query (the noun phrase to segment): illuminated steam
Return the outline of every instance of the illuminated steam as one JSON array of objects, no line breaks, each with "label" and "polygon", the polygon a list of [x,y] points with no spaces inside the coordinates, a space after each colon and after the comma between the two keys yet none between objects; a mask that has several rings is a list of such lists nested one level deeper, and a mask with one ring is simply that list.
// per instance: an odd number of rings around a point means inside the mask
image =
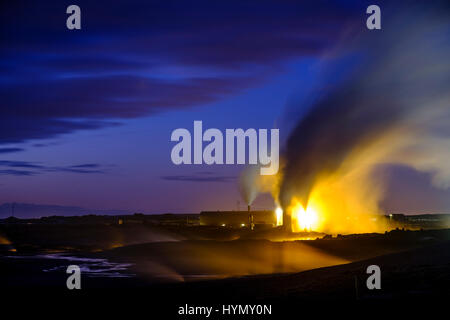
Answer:
[{"label": "illuminated steam", "polygon": [[260,175],[260,166],[256,165],[252,165],[254,166],[249,166],[241,172],[239,179],[239,188],[242,196],[248,205],[251,205],[259,193],[271,193],[274,199],[278,199],[279,182],[281,175],[280,170],[277,175]]},{"label": "illuminated steam", "polygon": [[[279,197],[282,206],[292,213],[298,202],[305,208],[313,206],[319,217],[317,223],[318,229],[327,232],[354,232],[381,231],[384,227],[372,215],[380,212],[378,205],[383,196],[383,184],[373,174],[375,166],[382,164],[401,164],[431,174],[433,185],[447,188],[450,184],[450,53],[449,36],[450,28],[448,11],[436,9],[436,11],[424,10],[384,19],[383,30],[379,32],[365,31],[342,46],[356,53],[354,59],[360,63],[352,68],[351,75],[340,85],[326,90],[318,101],[298,123],[288,139],[284,155],[285,164]],[[337,62],[349,53],[342,50],[336,58]],[[328,85],[335,79],[330,77]]]},{"label": "illuminated steam", "polygon": [[255,166],[251,166],[243,170],[240,176],[239,180],[239,184],[241,195],[247,205],[251,205],[255,199],[259,192],[259,187],[258,189],[257,181],[259,174],[259,167]]}]

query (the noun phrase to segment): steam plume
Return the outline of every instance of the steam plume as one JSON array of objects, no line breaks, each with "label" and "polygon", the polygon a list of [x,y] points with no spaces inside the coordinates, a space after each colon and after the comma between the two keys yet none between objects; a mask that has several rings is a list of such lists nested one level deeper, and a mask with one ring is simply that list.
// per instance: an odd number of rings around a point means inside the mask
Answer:
[{"label": "steam plume", "polygon": [[249,166],[241,172],[239,184],[241,195],[248,205],[251,205],[257,196],[261,193],[271,193],[274,199],[278,199],[279,183],[281,176],[280,172],[276,175],[260,175],[260,165],[254,165],[253,166]]},{"label": "steam plume", "polygon": [[[450,185],[450,35],[449,12],[445,7],[428,9],[410,8],[409,13],[384,18],[382,31],[366,30],[345,44],[346,51],[350,48],[361,62],[343,84],[329,90],[298,123],[288,139],[284,156],[286,161],[279,199],[283,207],[288,208],[294,196],[306,207],[313,196],[339,205],[334,207],[337,215],[344,211],[348,219],[349,212],[377,213],[379,200],[382,196],[382,188],[378,181],[372,177],[373,169],[380,164],[402,164],[431,174],[434,186],[446,187]],[[341,56],[347,54],[342,51]]]}]

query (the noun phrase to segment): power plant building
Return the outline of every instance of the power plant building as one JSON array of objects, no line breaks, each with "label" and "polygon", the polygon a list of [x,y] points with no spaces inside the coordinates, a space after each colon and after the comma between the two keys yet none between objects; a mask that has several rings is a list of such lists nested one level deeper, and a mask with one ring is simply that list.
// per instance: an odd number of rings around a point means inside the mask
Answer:
[{"label": "power plant building", "polygon": [[276,216],[274,211],[266,210],[260,211],[202,211],[200,214],[200,225],[209,226],[217,226],[238,228],[241,227],[251,227],[251,225],[257,226],[276,227]]}]

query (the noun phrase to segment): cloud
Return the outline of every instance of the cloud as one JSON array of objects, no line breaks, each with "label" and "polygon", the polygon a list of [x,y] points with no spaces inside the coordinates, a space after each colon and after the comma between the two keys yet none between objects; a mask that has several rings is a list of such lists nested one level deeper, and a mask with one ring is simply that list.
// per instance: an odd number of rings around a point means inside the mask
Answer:
[{"label": "cloud", "polygon": [[188,4],[182,1],[153,1],[149,2],[127,1],[120,5],[111,6],[107,1],[78,1],[83,13],[82,31],[70,32],[64,26],[65,3],[56,4],[44,1],[27,5],[26,11],[20,0],[3,7],[0,13],[0,27],[3,32],[0,60],[0,94],[2,98],[0,109],[0,143],[15,143],[29,140],[50,138],[79,130],[91,130],[119,124],[120,120],[145,116],[170,110],[183,109],[214,102],[261,83],[280,70],[284,62],[295,58],[320,55],[337,38],[342,26],[360,17],[360,10],[351,6],[319,1],[314,4],[281,3],[276,1],[253,2],[230,2],[192,1]]},{"label": "cloud", "polygon": [[16,170],[9,169],[5,170],[0,170],[0,175],[5,175],[22,176],[30,176],[36,174],[35,172],[24,170]]},{"label": "cloud", "polygon": [[4,116],[2,107],[0,107],[0,115],[3,115],[0,119],[0,144],[5,143],[18,143],[33,139],[42,139],[55,137],[62,134],[73,132],[79,130],[97,129],[109,126],[115,126],[119,124],[117,122],[96,120],[89,120],[81,121],[62,119],[53,119],[49,117],[41,116],[34,118],[34,114],[22,115],[21,117],[9,115],[7,111]]},{"label": "cloud", "polygon": [[[30,176],[47,172],[64,172],[84,174],[101,174],[107,172],[106,167],[99,164],[90,163],[88,164],[82,164],[66,166],[46,166],[39,163],[24,161],[16,161],[0,160],[0,168],[5,167],[9,169],[0,169],[0,175]],[[20,168],[19,170],[15,168]],[[28,170],[21,170],[26,169]]]},{"label": "cloud", "polygon": [[[244,78],[238,79],[194,78],[187,80],[165,80],[153,79],[137,76],[110,76],[108,77],[92,77],[58,80],[43,80],[37,83],[32,83],[18,87],[0,89],[4,102],[8,105],[16,107],[3,109],[0,112],[6,117],[16,119],[15,124],[19,126],[22,119],[37,118],[75,119],[88,118],[98,119],[107,118],[130,118],[147,115],[162,108],[173,109],[211,102],[232,92],[251,80]],[[76,129],[83,125],[87,128],[104,125],[96,121],[85,123],[70,121],[64,122],[59,119],[57,123],[47,123],[53,127],[67,128],[71,124]],[[28,107],[34,104],[39,104],[39,111]],[[38,101],[45,101],[44,105]],[[27,92],[26,96],[22,92]]]},{"label": "cloud", "polygon": [[24,151],[24,149],[22,148],[0,148],[0,154],[7,153],[12,153]]},{"label": "cloud", "polygon": [[60,142],[49,142],[45,143],[36,143],[31,146],[39,148],[44,147],[51,146],[55,146],[60,144]]},{"label": "cloud", "polygon": [[32,162],[24,161],[14,161],[4,160],[0,160],[0,166],[10,167],[26,168],[37,169],[41,169],[46,168],[43,166]]},{"label": "cloud", "polygon": [[90,164],[84,164],[71,166],[71,168],[97,168],[101,166],[98,164],[92,163],[88,163]]},{"label": "cloud", "polygon": [[161,176],[160,178],[164,180],[173,181],[178,181],[183,182],[181,181],[190,182],[222,182],[220,183],[227,182],[231,182],[235,180],[237,178],[234,176],[220,176],[214,175],[208,172],[203,172],[199,173],[190,175],[179,175]]}]

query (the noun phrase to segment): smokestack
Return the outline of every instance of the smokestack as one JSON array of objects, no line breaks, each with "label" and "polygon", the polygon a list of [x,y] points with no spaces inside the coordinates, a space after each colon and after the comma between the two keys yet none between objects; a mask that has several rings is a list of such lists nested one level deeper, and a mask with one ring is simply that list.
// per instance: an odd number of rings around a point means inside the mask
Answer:
[{"label": "smokestack", "polygon": [[249,204],[248,207],[248,212],[250,213],[251,206]]},{"label": "smokestack", "polygon": [[284,209],[283,212],[283,229],[288,232],[292,232],[292,224],[291,217],[292,216],[288,215],[287,210]]}]

